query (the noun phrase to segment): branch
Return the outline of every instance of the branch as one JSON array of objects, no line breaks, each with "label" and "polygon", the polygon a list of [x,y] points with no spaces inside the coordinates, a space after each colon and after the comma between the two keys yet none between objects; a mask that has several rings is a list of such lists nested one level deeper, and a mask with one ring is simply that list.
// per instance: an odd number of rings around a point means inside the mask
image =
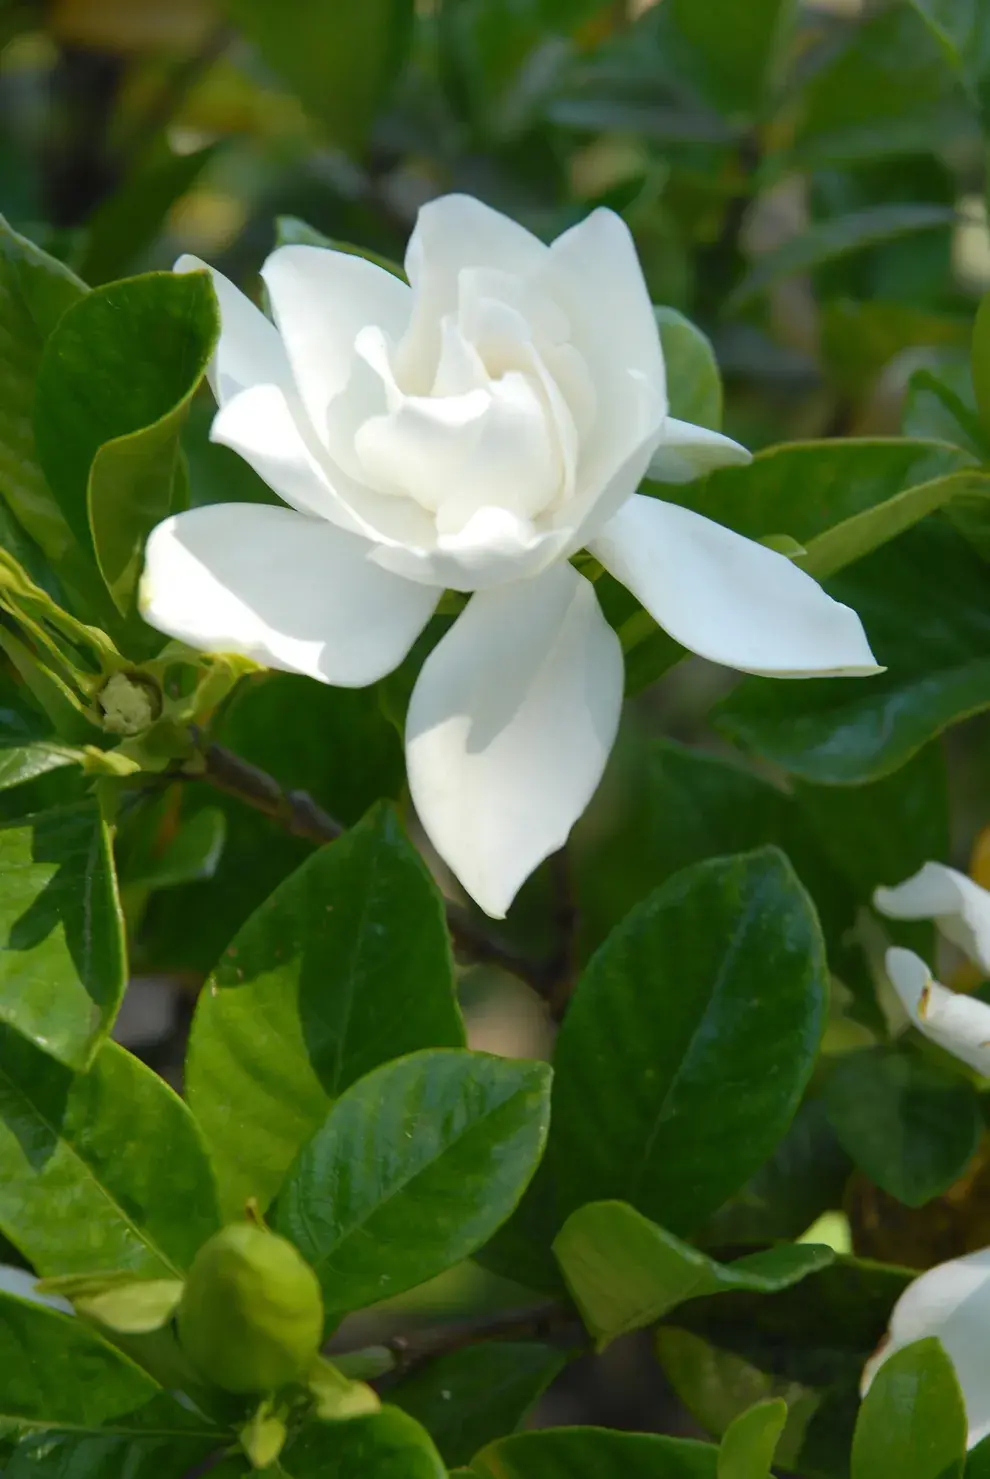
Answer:
[{"label": "branch", "polygon": [[485,1315],[439,1327],[430,1327],[405,1335],[398,1335],[383,1344],[393,1356],[395,1365],[387,1380],[397,1376],[404,1376],[437,1358],[477,1344],[513,1338],[557,1342],[569,1345],[586,1345],[588,1336],[573,1310],[551,1301],[535,1308]]},{"label": "branch", "polygon": [[[200,753],[203,769],[182,771],[182,779],[200,779],[266,815],[284,830],[319,846],[337,840],[345,830],[342,824],[325,811],[308,793],[300,790],[286,791],[274,777],[219,744],[208,744]],[[563,973],[570,975],[571,943],[569,934],[562,949],[546,960],[535,960],[510,948],[486,931],[461,905],[446,902],[447,923],[455,949],[474,963],[494,964],[525,981],[554,1011]]]}]

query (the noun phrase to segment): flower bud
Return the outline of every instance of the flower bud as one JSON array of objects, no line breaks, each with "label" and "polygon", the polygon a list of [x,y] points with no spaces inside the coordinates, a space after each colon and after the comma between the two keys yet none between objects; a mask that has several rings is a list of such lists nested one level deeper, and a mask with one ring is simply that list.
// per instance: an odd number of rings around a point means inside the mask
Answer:
[{"label": "flower bud", "polygon": [[119,672],[111,676],[99,694],[99,703],[103,718],[103,725],[107,732],[124,735],[135,735],[150,727],[160,715],[162,706],[161,694],[151,680],[141,675]]},{"label": "flower bud", "polygon": [[187,1356],[204,1378],[231,1392],[245,1393],[269,1391],[304,1377],[311,1365],[321,1342],[324,1316],[321,1292],[314,1272],[289,1241],[247,1222],[228,1226],[201,1247],[191,1267],[178,1313],[179,1335]]}]

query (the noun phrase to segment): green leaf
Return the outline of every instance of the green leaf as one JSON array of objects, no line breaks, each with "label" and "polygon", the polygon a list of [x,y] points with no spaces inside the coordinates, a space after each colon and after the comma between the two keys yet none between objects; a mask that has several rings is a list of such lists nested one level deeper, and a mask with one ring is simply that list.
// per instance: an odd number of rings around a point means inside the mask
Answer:
[{"label": "green leaf", "polygon": [[163,1080],[116,1044],[105,1043],[87,1073],[75,1075],[6,1028],[0,1034],[0,1228],[44,1276],[125,1269],[152,1278],[176,1277],[190,1264],[199,1246],[219,1225],[215,1190],[205,1151],[189,1111]]},{"label": "green leaf", "polygon": [[86,293],[86,287],[68,269],[18,234],[0,217],[0,454],[0,493],[15,517],[52,563],[71,558],[76,539],[45,481],[36,452],[33,428],[36,380],[44,346],[63,313]]},{"label": "green leaf", "polygon": [[983,426],[990,431],[990,293],[981,300],[974,323],[971,353],[971,372],[976,401]]},{"label": "green leaf", "polygon": [[96,1427],[138,1409],[155,1396],[157,1388],[151,1378],[79,1320],[34,1302],[0,1292],[0,1369],[3,1373],[0,1418],[26,1425]]},{"label": "green leaf", "polygon": [[921,346],[967,348],[972,328],[965,317],[938,313],[906,303],[871,300],[863,301],[842,298],[825,303],[822,308],[821,352],[831,376],[842,390],[857,400],[867,392],[887,365],[904,350]]},{"label": "green leaf", "polygon": [[411,1417],[397,1409],[386,1406],[374,1415],[334,1424],[309,1424],[289,1443],[280,1458],[277,1471],[290,1479],[447,1479],[447,1471],[429,1435]]},{"label": "green leaf", "polygon": [[787,1404],[779,1398],[756,1404],[738,1416],[727,1429],[720,1446],[716,1479],[771,1479],[770,1469],[779,1439],[787,1419]]},{"label": "green leaf", "polygon": [[936,1338],[929,1338],[902,1349],[881,1366],[865,1398],[855,1430],[852,1453],[851,1479],[873,1479],[884,1474],[908,1474],[913,1479],[951,1479],[962,1474],[966,1447],[967,1425],[963,1399],[952,1363]]},{"label": "green leaf", "polygon": [[779,50],[787,35],[796,9],[791,0],[751,0],[741,9],[735,0],[711,0],[700,6],[693,0],[670,0],[673,24],[691,45],[698,59],[702,89],[708,99],[724,113],[755,115],[761,110],[768,84],[772,81]]},{"label": "green leaf", "polygon": [[715,712],[716,725],[738,743],[807,780],[823,785],[860,785],[891,773],[950,725],[990,706],[990,576],[985,565],[953,529],[934,520],[912,531],[829,583],[829,592],[860,613],[878,659],[888,670],[875,678],[814,680],[795,685],[747,678]]},{"label": "green leaf", "polygon": [[503,1439],[482,1450],[474,1459],[470,1470],[484,1479],[716,1479],[717,1449],[710,1444],[649,1434],[617,1432],[604,1429],[577,1427],[526,1433]]},{"label": "green leaf", "polygon": [[[162,1392],[145,1405],[92,1426],[94,1431],[61,1430],[57,1424],[22,1439],[4,1470],[5,1479],[95,1479],[116,1479],[125,1473],[128,1479],[162,1479],[197,1469],[229,1436],[212,1428],[199,1415],[180,1406],[173,1398]],[[227,1472],[210,1467],[211,1476]]]},{"label": "green leaf", "polygon": [[541,1344],[493,1341],[442,1355],[388,1390],[389,1401],[414,1417],[429,1431],[446,1465],[468,1464],[474,1454],[486,1444],[518,1428],[547,1386],[559,1373],[568,1359],[566,1353]]},{"label": "green leaf", "polygon": [[191,399],[204,374],[219,333],[218,309],[208,274],[153,273],[96,289],[67,311],[46,345],[38,375],[35,423],[39,457],[65,517],[78,541],[92,549],[118,612],[132,617],[146,538],[155,525],[188,500],[179,434]]},{"label": "green leaf", "polygon": [[784,278],[808,271],[878,244],[937,228],[947,230],[954,221],[954,212],[946,206],[913,202],[880,204],[815,222],[780,246],[763,254],[731,295],[726,306],[729,311],[737,311]]},{"label": "green leaf", "polygon": [[947,360],[940,368],[939,376],[926,369],[917,370],[911,377],[902,415],[902,429],[906,435],[937,438],[963,449],[976,461],[986,463],[990,454],[990,443],[972,404],[975,398],[967,364]]},{"label": "green leaf", "polygon": [[[227,830],[226,816],[222,808],[206,806],[192,814],[187,820],[180,818],[177,828],[165,847],[159,851],[148,846],[137,848],[128,856],[126,869],[119,861],[121,884],[130,889],[156,889],[180,886],[190,882],[212,879],[222,856]],[[160,821],[160,812],[156,811],[154,817]]]},{"label": "green leaf", "polygon": [[984,1128],[979,1098],[973,1086],[956,1075],[935,1066],[909,1052],[883,1047],[853,1052],[835,1062],[825,1085],[825,1098],[832,1127],[847,1152],[875,1184],[906,1205],[917,1208],[941,1194],[961,1176],[976,1150]]},{"label": "green leaf", "polygon": [[990,1437],[984,1439],[969,1451],[966,1462],[965,1471],[965,1479],[990,1479]]},{"label": "green leaf", "polygon": [[787,534],[806,550],[798,563],[817,579],[824,579],[872,552],[953,499],[990,494],[990,478],[971,467],[972,458],[958,448],[934,441],[902,439],[853,440],[786,444],[758,454],[749,466],[719,470],[697,483],[664,490],[662,497],[694,509],[752,539]]},{"label": "green leaf", "polygon": [[190,1103],[206,1133],[219,1176],[225,1206],[235,1215],[251,1195],[267,1206],[299,1150],[324,1122],[332,1104],[349,1085],[380,1064],[421,1048],[462,1046],[464,1041],[442,901],[423,863],[403,834],[391,809],[382,805],[338,841],[316,853],[278,888],[237,935],[199,999],[191,1036],[187,1077]]},{"label": "green leaf", "polygon": [[590,1202],[571,1214],[552,1246],[568,1287],[599,1350],[621,1335],[654,1323],[685,1300],[730,1289],[769,1293],[788,1287],[832,1261],[832,1250],[814,1245],[782,1245],[723,1265],[677,1238],[621,1201]]},{"label": "green leaf", "polygon": [[0,999],[0,1020],[36,1042],[45,1052],[75,1068],[88,1063],[113,1023],[125,986],[124,942],[109,837],[96,803],[87,801],[0,826]]},{"label": "green leaf", "polygon": [[40,741],[30,745],[0,748],[0,790],[20,785],[73,762],[74,756],[71,750],[56,743]]},{"label": "green leaf", "polygon": [[304,245],[315,246],[361,257],[402,280],[407,281],[404,269],[400,264],[366,247],[342,241],[329,237],[299,218],[292,216],[281,216],[276,219],[276,245]]},{"label": "green leaf", "polygon": [[671,416],[713,430],[721,429],[723,400],[721,378],[713,347],[705,334],[675,308],[654,306],[654,311],[660,334],[666,369]]},{"label": "green leaf", "polygon": [[986,127],[990,122],[990,13],[981,0],[910,0],[914,7],[934,36],[952,69],[957,73],[971,97]]},{"label": "green leaf", "polygon": [[548,1128],[550,1072],[545,1065],[453,1050],[422,1051],[384,1065],[354,1084],[336,1103],[323,1126],[304,1149],[285,1183],[276,1208],[276,1229],[292,1240],[318,1273],[330,1319],[410,1289],[457,1263],[486,1241],[513,1210],[539,1161]]},{"label": "green leaf", "polygon": [[290,26],[285,25],[285,13],[277,0],[227,0],[227,10],[244,33],[255,45],[268,65],[288,84],[326,130],[331,141],[357,154],[363,148],[373,121],[404,62],[411,34],[414,12],[413,0],[338,0],[330,7],[322,0],[296,0]]},{"label": "green leaf", "polygon": [[518,1215],[483,1258],[497,1270],[546,1288],[560,1281],[546,1251],[569,1214],[588,1201],[620,1199],[681,1236],[698,1227],[755,1172],[781,1138],[796,1111],[814,1063],[824,1023],[827,976],[820,930],[811,903],[782,853],[771,847],[742,857],[712,860],[681,871],[637,906],[592,958],[578,983],[556,1047],[552,1126],[545,1162]]}]

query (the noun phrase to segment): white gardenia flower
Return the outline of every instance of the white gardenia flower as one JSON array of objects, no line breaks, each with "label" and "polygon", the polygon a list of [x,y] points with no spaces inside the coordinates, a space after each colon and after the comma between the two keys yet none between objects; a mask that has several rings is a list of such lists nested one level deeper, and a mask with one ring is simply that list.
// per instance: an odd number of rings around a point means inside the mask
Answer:
[{"label": "white gardenia flower", "polygon": [[968,1424],[967,1448],[972,1448],[990,1433],[990,1340],[986,1337],[990,1326],[990,1247],[938,1265],[914,1280],[897,1301],[891,1316],[887,1337],[865,1366],[860,1387],[864,1396],[881,1366],[896,1352],[917,1341],[929,1337],[938,1338],[952,1362],[964,1396]]},{"label": "white gardenia flower", "polygon": [[[983,1075],[990,1076],[990,1005],[966,994],[953,992],[935,981],[926,963],[911,951],[894,946],[886,954],[886,971],[913,1024],[927,1037]],[[944,935],[986,973],[990,975],[990,893],[964,875],[944,865],[929,861],[912,877],[894,888],[877,888],[873,905],[888,917],[906,920],[934,919]]]},{"label": "white gardenia flower", "polygon": [[[750,455],[725,436],[670,418],[659,334],[631,236],[618,216],[600,209],[548,246],[510,220],[469,197],[437,199],[421,211],[405,257],[408,283],[357,256],[305,245],[278,248],[261,270],[275,323],[214,272],[223,330],[210,377],[219,405],[211,436],[243,456],[288,506],[230,505],[199,508],[166,520],[149,538],[141,599],[145,619],[163,632],[202,649],[233,652],[342,687],[370,685],[401,662],[447,589],[473,594],[465,609],[425,662],[410,701],[406,740],[411,796],[432,843],[482,909],[501,918],[525,877],[563,842],[597,787],[616,733],[623,691],[622,655],[590,583],[568,561],[584,547],[629,588],[659,624],[691,651],[744,672],[787,677],[877,672],[859,619],[786,558],[684,508],[635,493],[644,474],[676,482]],[[186,256],[177,271],[204,266]]]}]

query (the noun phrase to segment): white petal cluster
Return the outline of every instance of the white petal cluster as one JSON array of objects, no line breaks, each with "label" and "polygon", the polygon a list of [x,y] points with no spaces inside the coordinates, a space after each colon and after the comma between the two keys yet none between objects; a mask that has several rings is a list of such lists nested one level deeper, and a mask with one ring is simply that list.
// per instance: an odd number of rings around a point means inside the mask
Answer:
[{"label": "white petal cluster", "polygon": [[[274,322],[214,272],[223,330],[210,377],[219,406],[211,437],[242,455],[285,506],[229,505],[196,509],[167,520],[150,536],[141,599],[146,620],[167,634],[207,650],[234,652],[335,685],[369,685],[400,664],[447,589],[472,594],[464,612],[428,658],[412,695],[406,736],[410,789],[424,829],[465,888],[490,915],[501,917],[529,872],[563,843],[600,779],[617,727],[623,687],[621,652],[590,584],[568,561],[586,547],[686,648],[744,672],[791,677],[878,671],[858,618],[785,558],[698,515],[635,491],[645,474],[676,483],[750,455],[727,437],[671,418],[658,329],[630,234],[618,216],[600,209],[549,245],[478,201],[455,194],[422,209],[405,257],[408,283],[358,256],[310,246],[282,246],[262,270]],[[184,257],[177,271],[204,266]]]}]

